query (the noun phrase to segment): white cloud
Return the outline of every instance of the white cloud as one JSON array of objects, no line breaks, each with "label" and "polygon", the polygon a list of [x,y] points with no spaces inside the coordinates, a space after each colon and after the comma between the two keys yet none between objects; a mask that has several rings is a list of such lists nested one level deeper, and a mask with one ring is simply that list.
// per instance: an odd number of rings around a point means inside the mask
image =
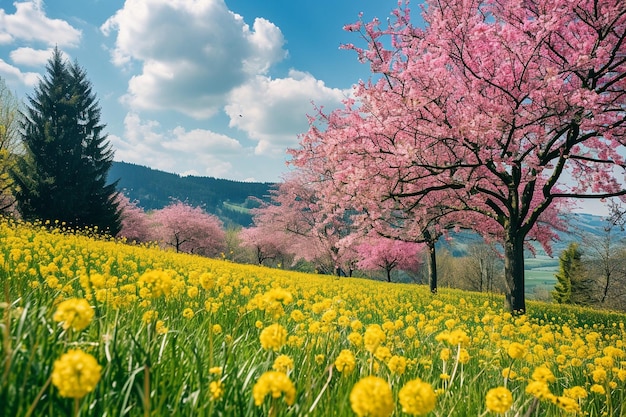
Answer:
[{"label": "white cloud", "polygon": [[294,70],[290,70],[288,78],[274,79],[262,76],[257,76],[246,84],[234,89],[229,97],[229,104],[224,107],[230,118],[230,125],[246,132],[248,136],[258,142],[255,152],[259,154],[284,153],[286,147],[295,147],[298,142],[298,135],[307,131],[308,127],[307,115],[314,112],[313,104],[331,109],[340,106],[342,101],[350,92],[328,87],[320,80],[315,79],[311,74]]},{"label": "white cloud", "polygon": [[0,58],[0,77],[6,81],[8,85],[14,86],[18,86],[25,85],[30,87],[35,86],[38,82],[41,76],[37,73],[31,72],[23,72],[18,68],[9,64]]},{"label": "white cloud", "polygon": [[225,135],[202,129],[187,130],[179,126],[171,130],[164,130],[157,121],[149,120],[142,120],[138,114],[130,113],[125,117],[123,137],[110,134],[109,139],[115,151],[115,159],[147,166],[169,172],[175,172],[185,175],[196,175],[222,177],[232,173],[233,164],[227,160],[231,158],[238,158],[246,154],[251,154],[252,150],[247,150],[236,140]]},{"label": "white cloud", "polygon": [[74,47],[78,46],[81,36],[81,31],[73,27],[64,20],[48,18],[45,14],[42,0],[34,0],[30,1],[18,2],[13,3],[16,9],[15,14],[7,14],[4,9],[0,9],[0,43],[7,44],[13,43],[17,40],[32,42],[40,42],[50,46],[56,45],[60,47]]},{"label": "white cloud", "polygon": [[22,47],[14,50],[10,52],[10,57],[12,61],[16,64],[20,65],[24,65],[34,67],[38,67],[46,64],[52,55],[52,49],[35,49],[28,47]]},{"label": "white cloud", "polygon": [[174,110],[198,119],[211,117],[225,104],[224,100],[229,91],[242,84],[255,75],[264,73],[275,63],[284,58],[286,53],[283,49],[284,39],[280,29],[266,19],[256,19],[251,30],[242,17],[230,11],[223,0],[127,0],[124,7],[102,25],[101,29],[105,35],[117,34],[111,60],[118,66],[124,66],[137,61],[143,66],[141,73],[131,78],[124,101],[134,110]]}]

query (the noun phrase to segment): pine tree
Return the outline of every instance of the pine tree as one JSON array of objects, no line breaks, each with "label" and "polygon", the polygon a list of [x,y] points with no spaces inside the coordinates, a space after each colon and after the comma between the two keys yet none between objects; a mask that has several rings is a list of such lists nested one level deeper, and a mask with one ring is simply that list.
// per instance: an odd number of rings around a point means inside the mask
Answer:
[{"label": "pine tree", "polygon": [[33,96],[29,96],[21,126],[21,133],[25,151],[12,174],[18,187],[16,196],[21,214],[27,220],[45,220],[64,222],[69,226],[77,228],[96,226],[101,231],[115,235],[120,229],[120,215],[116,200],[116,183],[107,184],[107,175],[113,160],[113,151],[103,132],[105,126],[100,123],[100,107],[84,71],[76,62],[71,64],[64,60],[60,51],[56,47],[47,65],[47,74],[39,83]]},{"label": "pine tree", "polygon": [[593,290],[592,283],[589,279],[584,269],[582,261],[582,253],[577,243],[573,242],[562,253],[559,259],[560,268],[556,275],[557,281],[555,288],[552,294],[554,300],[559,303],[578,304],[588,304],[591,300],[591,295]]}]

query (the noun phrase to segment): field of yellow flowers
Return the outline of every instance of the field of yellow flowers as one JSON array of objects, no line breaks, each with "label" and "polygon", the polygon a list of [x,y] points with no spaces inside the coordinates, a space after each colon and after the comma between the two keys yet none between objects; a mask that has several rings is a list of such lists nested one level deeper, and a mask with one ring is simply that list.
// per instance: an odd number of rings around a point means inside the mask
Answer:
[{"label": "field of yellow flowers", "polygon": [[426,287],[314,275],[236,264],[89,237],[89,233],[67,233],[34,225],[0,221],[1,268],[0,329],[0,416],[394,416],[417,415],[444,416],[560,416],[566,414],[592,416],[626,416],[626,332],[623,315],[531,302],[526,316],[514,317],[502,312],[499,296],[446,290],[433,297]]}]

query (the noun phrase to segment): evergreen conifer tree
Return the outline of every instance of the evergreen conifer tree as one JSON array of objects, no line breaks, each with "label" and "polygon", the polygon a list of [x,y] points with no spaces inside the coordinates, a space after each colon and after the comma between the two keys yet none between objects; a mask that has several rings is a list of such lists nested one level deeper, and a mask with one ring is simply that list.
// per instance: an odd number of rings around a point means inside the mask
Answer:
[{"label": "evergreen conifer tree", "polygon": [[559,259],[560,268],[556,275],[557,281],[555,288],[552,294],[554,300],[559,303],[576,304],[587,304],[591,301],[592,289],[592,283],[587,276],[582,261],[582,252],[577,243],[573,242],[562,253]]},{"label": "evergreen conifer tree", "polygon": [[115,235],[120,229],[120,214],[116,200],[116,183],[107,184],[107,175],[112,163],[114,153],[103,131],[105,126],[100,123],[100,109],[99,104],[84,71],[76,62],[71,64],[64,60],[60,51],[56,47],[47,65],[47,74],[39,83],[33,96],[29,96],[21,126],[24,152],[12,173],[17,187],[16,196],[21,214],[27,220],[37,219],[63,222],[72,227],[79,228],[95,226],[101,231]]}]

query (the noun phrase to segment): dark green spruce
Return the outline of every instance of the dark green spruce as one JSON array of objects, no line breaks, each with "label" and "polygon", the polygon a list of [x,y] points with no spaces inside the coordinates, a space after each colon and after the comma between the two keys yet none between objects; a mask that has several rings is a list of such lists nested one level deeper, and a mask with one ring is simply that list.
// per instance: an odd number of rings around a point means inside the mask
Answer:
[{"label": "dark green spruce", "polygon": [[21,124],[21,135],[25,151],[12,173],[17,189],[16,197],[20,212],[25,220],[36,220],[65,222],[69,227],[80,228],[96,226],[100,231],[115,235],[120,229],[120,214],[116,201],[116,182],[107,183],[107,175],[112,163],[114,153],[103,131],[105,126],[100,122],[100,107],[84,70],[76,62],[68,63],[56,47],[47,65],[47,73],[28,100]]}]

